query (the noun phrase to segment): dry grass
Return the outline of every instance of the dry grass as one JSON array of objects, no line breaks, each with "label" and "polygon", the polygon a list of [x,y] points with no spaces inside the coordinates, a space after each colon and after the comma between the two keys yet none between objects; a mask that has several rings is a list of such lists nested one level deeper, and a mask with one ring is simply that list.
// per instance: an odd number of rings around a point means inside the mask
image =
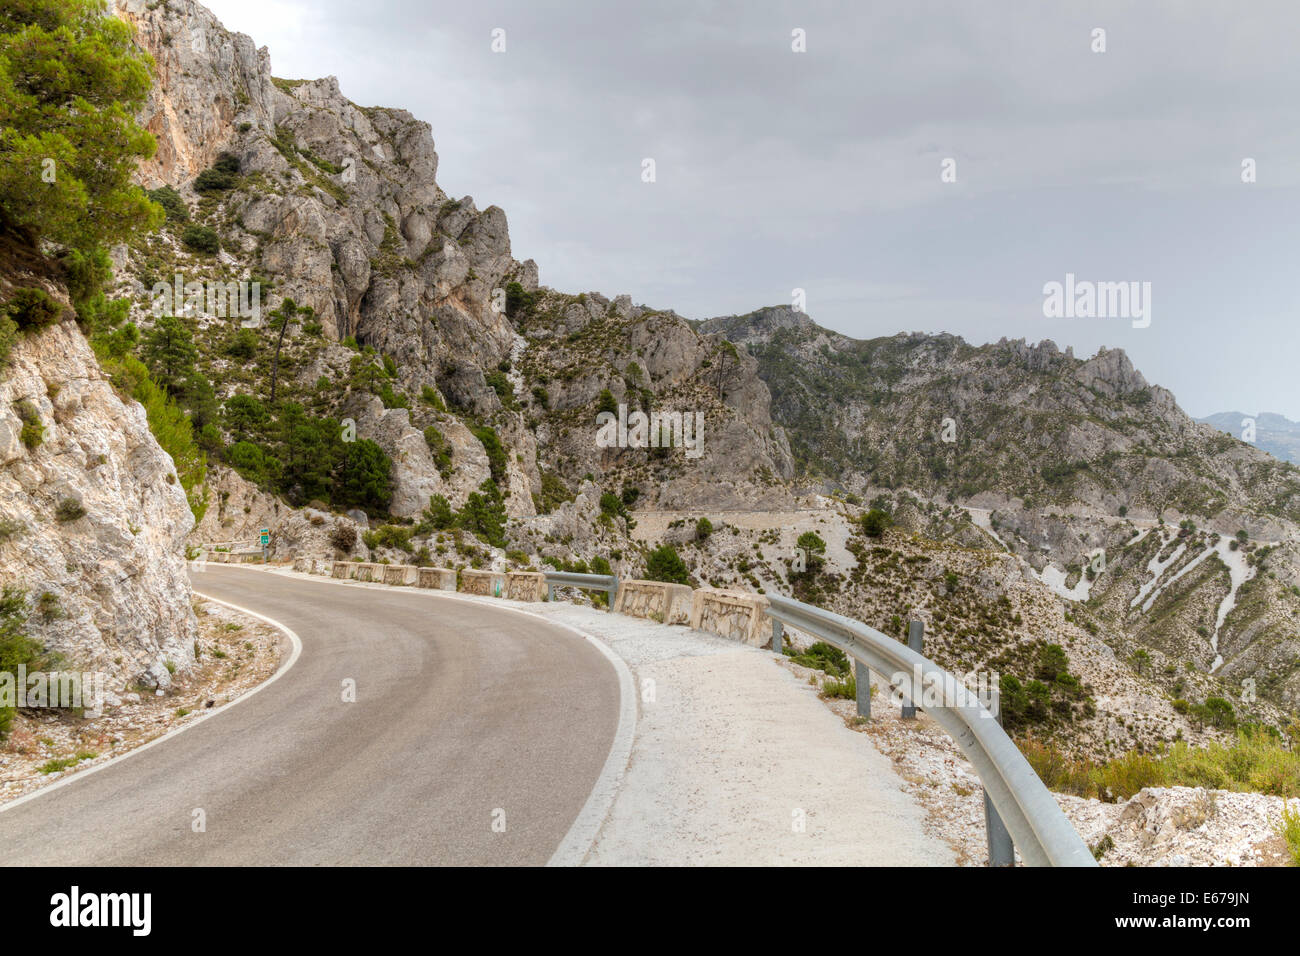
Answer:
[{"label": "dry grass", "polygon": [[1182,741],[1153,755],[1133,750],[1114,760],[1102,764],[1067,757],[1051,745],[1029,737],[1019,742],[1020,749],[1046,786],[1052,790],[1111,801],[1129,798],[1147,786],[1182,786],[1264,794],[1287,797],[1300,797],[1300,755],[1288,750],[1279,740],[1264,734],[1240,734],[1235,742],[1193,747]]}]

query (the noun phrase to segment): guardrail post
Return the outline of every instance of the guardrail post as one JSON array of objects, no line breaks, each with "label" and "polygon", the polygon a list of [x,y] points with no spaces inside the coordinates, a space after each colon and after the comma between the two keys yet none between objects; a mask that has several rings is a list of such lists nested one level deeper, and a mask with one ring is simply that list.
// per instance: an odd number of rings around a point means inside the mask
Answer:
[{"label": "guardrail post", "polygon": [[783,626],[781,622],[772,618],[772,633],[771,648],[775,653],[779,654],[783,653]]},{"label": "guardrail post", "polygon": [[[1014,844],[1009,832],[985,790],[984,795],[984,804],[986,823],[986,835],[990,867],[1013,867],[1015,858]],[[1000,687],[991,687],[989,709],[1001,726],[1002,720],[1000,709]]]},{"label": "guardrail post", "polygon": [[865,718],[871,718],[871,694],[870,669],[862,661],[854,659],[854,667],[856,686],[856,699],[858,715]]},{"label": "guardrail post", "polygon": [[[923,653],[923,622],[918,620],[911,620],[908,626],[908,638],[907,643],[909,648],[919,654]],[[902,706],[901,715],[903,719],[914,719],[916,715],[916,708],[914,700],[905,700]],[[913,696],[919,693],[921,688],[913,686]]]},{"label": "guardrail post", "polygon": [[555,602],[555,585],[548,583],[547,588],[547,598],[548,602]]},{"label": "guardrail post", "polygon": [[617,577],[614,577],[607,591],[608,603],[607,612],[613,613],[615,605],[615,600],[618,584]]}]

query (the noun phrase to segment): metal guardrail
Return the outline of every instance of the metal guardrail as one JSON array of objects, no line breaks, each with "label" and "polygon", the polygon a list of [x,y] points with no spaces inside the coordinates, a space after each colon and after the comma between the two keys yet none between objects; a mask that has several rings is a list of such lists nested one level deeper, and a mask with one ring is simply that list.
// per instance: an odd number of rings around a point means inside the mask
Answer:
[{"label": "metal guardrail", "polygon": [[618,584],[617,576],[547,570],[544,572],[548,590],[548,601],[555,601],[555,588],[559,586],[576,587],[580,589],[602,591],[608,595],[608,611],[613,611]]},{"label": "metal guardrail", "polygon": [[[975,768],[984,787],[991,863],[1001,862],[995,844],[997,828],[1005,826],[1026,865],[1096,867],[1098,862],[1033,769],[974,691],[965,687],[956,677],[897,640],[849,618],[788,598],[768,593],[768,614],[774,621],[773,648],[779,648],[782,625],[788,625],[835,646],[897,686],[914,707],[919,700],[925,710],[956,742]],[[927,688],[939,688],[940,699],[937,705],[927,699]]]}]

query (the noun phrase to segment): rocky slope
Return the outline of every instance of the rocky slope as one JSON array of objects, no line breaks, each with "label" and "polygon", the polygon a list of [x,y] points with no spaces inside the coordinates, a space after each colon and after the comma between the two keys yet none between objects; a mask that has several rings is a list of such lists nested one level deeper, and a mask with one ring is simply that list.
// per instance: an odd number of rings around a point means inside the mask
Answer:
[{"label": "rocky slope", "polygon": [[1148,383],[1120,350],[1104,350],[1084,360],[1045,341],[1034,347],[1015,340],[975,348],[955,336],[910,334],[860,342],[821,328],[804,314],[780,307],[702,322],[701,329],[724,334],[753,353],[773,395],[773,418],[788,430],[804,476],[906,510],[908,501],[961,505],[959,522],[913,510],[911,528],[935,539],[1015,554],[1076,614],[1086,615],[1132,653],[1140,647],[1163,657],[1150,677],[1176,697],[1186,692],[1186,669],[1215,674],[1235,685],[1233,699],[1261,692],[1293,708],[1300,702],[1300,642],[1293,633],[1300,611],[1300,470],[1184,414],[1168,391]]},{"label": "rocky slope", "polygon": [[797,457],[810,473],[822,475],[849,490],[906,487],[917,492],[972,500],[1017,499],[1025,506],[1074,506],[1136,517],[1224,516],[1254,522],[1259,534],[1278,527],[1277,519],[1300,520],[1300,470],[1284,466],[1265,453],[1186,416],[1168,390],[1147,383],[1121,350],[1105,350],[1083,360],[1045,340],[1034,347],[1018,339],[975,348],[956,336],[912,334],[860,341],[820,328],[805,315],[779,307],[702,323],[703,330],[723,332],[758,356],[760,373],[774,394],[774,418],[792,434]]},{"label": "rocky slope", "polygon": [[63,656],[63,669],[104,672],[110,692],[119,693],[130,685],[167,688],[173,669],[184,669],[192,662],[196,625],[185,567],[184,540],[195,523],[171,458],[158,446],[139,403],[121,398],[102,372],[61,290],[41,277],[6,268],[0,273],[0,301],[17,285],[42,287],[64,305],[65,321],[18,337],[0,379],[0,583],[27,591],[27,634]]},{"label": "rocky slope", "polygon": [[[573,494],[588,473],[616,492],[627,482],[666,502],[772,496],[776,480],[792,473],[784,436],[770,424],[766,387],[720,337],[702,336],[675,315],[634,306],[629,299],[539,291],[537,266],[512,256],[505,212],[493,206],[480,210],[471,197],[450,198],[436,182],[437,158],[429,127],[402,110],[358,107],[343,96],[335,79],[283,80],[272,76],[269,55],[244,35],[228,33],[199,3],[119,0],[117,12],[136,26],[140,43],[156,58],[158,81],[142,121],[160,141],[156,159],[142,172],[145,186],[174,186],[185,204],[188,225],[206,225],[219,235],[220,253],[196,252],[184,244],[181,220],[123,255],[121,289],[135,298],[134,321],[148,327],[153,283],[181,274],[186,281],[259,280],[268,311],[287,298],[311,312],[285,335],[280,393],[319,414],[355,420],[357,435],[377,442],[394,461],[393,515],[416,518],[435,493],[459,507],[488,476],[498,478],[511,516],[530,516]],[[706,423],[702,457],[649,457],[644,449],[600,449],[595,442],[597,404],[605,391],[638,407],[702,412]],[[199,307],[189,312],[218,401],[239,393],[268,398],[271,342],[263,336],[251,361],[224,354],[240,322]],[[235,157],[240,174],[229,190],[203,189],[199,179],[224,153]],[[493,427],[507,453],[503,475],[491,475],[486,446],[472,429]],[[425,436],[435,428],[456,467],[439,469]],[[554,472],[545,490],[542,471]]]}]

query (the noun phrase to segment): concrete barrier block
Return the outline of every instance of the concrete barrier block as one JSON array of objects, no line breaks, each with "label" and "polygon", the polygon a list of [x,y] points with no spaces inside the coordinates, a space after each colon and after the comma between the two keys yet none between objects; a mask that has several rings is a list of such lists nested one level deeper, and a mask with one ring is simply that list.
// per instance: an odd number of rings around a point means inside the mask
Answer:
[{"label": "concrete barrier block", "polygon": [[770,630],[764,626],[769,601],[761,595],[724,589],[701,588],[694,591],[690,627],[753,646],[763,646],[770,641]]},{"label": "concrete barrier block", "polygon": [[346,561],[333,561],[331,568],[332,577],[338,579],[346,579],[350,577],[352,568],[355,563]]},{"label": "concrete barrier block", "polygon": [[384,579],[384,573],[385,565],[378,563],[373,563],[365,562],[357,564],[357,569],[355,575],[355,580],[378,583],[382,583]]},{"label": "concrete barrier block", "polygon": [[431,567],[419,567],[417,576],[416,585],[421,588],[455,591],[457,586],[457,577],[455,569],[450,569]]},{"label": "concrete barrier block", "polygon": [[635,579],[620,582],[616,593],[615,610],[619,613],[669,624],[690,624],[694,591],[689,585]]},{"label": "concrete barrier block", "polygon": [[506,577],[507,581],[506,596],[514,600],[533,602],[544,600],[547,590],[545,575],[540,572],[507,572]]},{"label": "concrete barrier block", "polygon": [[415,585],[417,581],[417,570],[416,566],[394,565],[386,565],[383,572],[383,583],[391,585]]},{"label": "concrete barrier block", "polygon": [[465,593],[498,597],[504,597],[506,593],[506,573],[500,572],[466,569],[461,572],[460,590]]}]

